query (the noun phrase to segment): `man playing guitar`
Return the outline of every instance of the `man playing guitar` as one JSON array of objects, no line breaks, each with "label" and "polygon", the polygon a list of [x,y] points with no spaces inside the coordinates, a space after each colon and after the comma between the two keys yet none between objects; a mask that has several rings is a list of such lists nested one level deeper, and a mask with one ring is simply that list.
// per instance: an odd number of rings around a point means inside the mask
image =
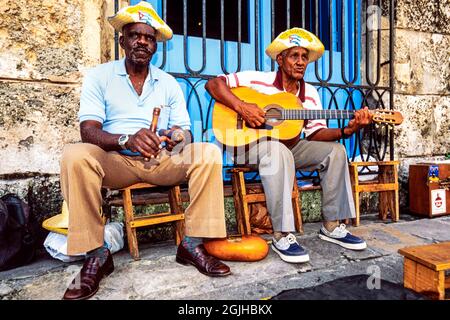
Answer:
[{"label": "man playing guitar", "polygon": [[[324,220],[319,233],[320,238],[348,249],[361,250],[366,248],[365,241],[353,235],[345,229],[345,224],[339,225],[339,221],[356,217],[345,147],[335,140],[348,137],[370,123],[372,117],[366,107],[355,112],[354,117],[343,129],[327,127],[325,120],[308,120],[303,130],[307,139],[300,139],[300,135],[286,142],[262,140],[249,145],[247,150],[236,155],[238,163],[249,163],[257,166],[266,195],[267,208],[271,218],[274,230],[272,248],[284,261],[298,263],[310,261],[306,250],[299,245],[296,238],[291,232],[295,230],[291,194],[296,169],[307,171],[319,170],[322,191],[322,209]],[[243,71],[227,75],[221,75],[208,81],[206,88],[213,98],[237,113],[248,127],[257,128],[263,126],[266,120],[264,111],[255,104],[243,101],[234,94],[231,89],[242,86],[251,88],[261,93],[272,95],[282,92],[292,93],[300,99],[305,109],[323,109],[317,90],[303,79],[308,64],[320,58],[324,51],[324,46],[314,34],[299,28],[292,28],[281,33],[266,49],[266,53],[278,63],[278,72]]]}]

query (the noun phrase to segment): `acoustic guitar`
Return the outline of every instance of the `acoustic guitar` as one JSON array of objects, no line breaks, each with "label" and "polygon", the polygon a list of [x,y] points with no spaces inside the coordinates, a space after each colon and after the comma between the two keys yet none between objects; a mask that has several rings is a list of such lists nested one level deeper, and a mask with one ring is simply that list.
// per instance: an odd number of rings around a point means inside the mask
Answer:
[{"label": "acoustic guitar", "polygon": [[[249,127],[241,117],[236,112],[224,105],[216,101],[213,110],[212,126],[215,137],[221,143],[227,146],[237,147],[246,145],[267,137],[278,140],[287,141],[294,139],[299,135],[303,127],[304,120],[323,119],[351,119],[354,115],[355,110],[304,110],[299,99],[293,94],[284,92],[271,95],[262,94],[250,88],[244,87],[238,87],[231,90],[237,97],[246,102],[250,103],[254,103],[260,108],[264,110],[266,122],[260,127],[254,128]],[[368,111],[373,115],[372,121],[376,123],[383,123],[393,125],[401,124],[404,118],[399,111],[377,109]]]}]

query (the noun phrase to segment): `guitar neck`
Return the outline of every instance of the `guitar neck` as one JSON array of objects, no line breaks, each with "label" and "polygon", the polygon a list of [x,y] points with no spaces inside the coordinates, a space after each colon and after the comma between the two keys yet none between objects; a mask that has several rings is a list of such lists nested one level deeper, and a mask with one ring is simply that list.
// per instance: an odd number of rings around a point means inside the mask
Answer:
[{"label": "guitar neck", "polygon": [[354,117],[354,110],[307,110],[303,109],[301,110],[297,110],[283,109],[281,115],[283,120],[302,120],[325,119],[350,119]]}]

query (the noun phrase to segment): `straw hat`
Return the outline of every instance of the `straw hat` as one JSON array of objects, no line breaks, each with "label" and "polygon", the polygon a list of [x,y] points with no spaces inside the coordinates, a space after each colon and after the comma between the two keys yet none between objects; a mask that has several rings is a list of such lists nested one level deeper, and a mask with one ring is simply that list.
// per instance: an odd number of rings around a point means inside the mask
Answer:
[{"label": "straw hat", "polygon": [[309,62],[313,62],[321,57],[324,51],[324,47],[321,41],[312,33],[304,29],[300,28],[293,28],[285,31],[279,34],[266,49],[265,51],[268,56],[274,60],[276,60],[277,55],[283,51],[290,48],[298,46],[306,48],[309,52]]},{"label": "straw hat", "polygon": [[43,221],[42,226],[44,228],[50,231],[58,233],[67,235],[68,231],[69,217],[69,213],[66,201],[63,201],[62,209],[61,213]]},{"label": "straw hat", "polygon": [[157,32],[156,37],[157,41],[163,41],[170,40],[173,35],[171,28],[161,19],[150,3],[143,1],[133,6],[128,6],[121,9],[113,16],[108,18],[109,22],[117,32],[122,32],[122,28],[127,24],[134,23],[145,23],[153,27]]}]

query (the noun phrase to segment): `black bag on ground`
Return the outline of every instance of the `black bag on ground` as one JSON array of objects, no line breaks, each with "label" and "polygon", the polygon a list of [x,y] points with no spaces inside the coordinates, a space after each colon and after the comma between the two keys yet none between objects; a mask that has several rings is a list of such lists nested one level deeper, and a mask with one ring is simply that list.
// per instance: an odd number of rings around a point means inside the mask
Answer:
[{"label": "black bag on ground", "polygon": [[30,213],[30,208],[26,203],[14,194],[7,194],[0,198],[0,271],[6,270],[21,266],[30,263],[35,256],[36,250],[35,220]]}]

